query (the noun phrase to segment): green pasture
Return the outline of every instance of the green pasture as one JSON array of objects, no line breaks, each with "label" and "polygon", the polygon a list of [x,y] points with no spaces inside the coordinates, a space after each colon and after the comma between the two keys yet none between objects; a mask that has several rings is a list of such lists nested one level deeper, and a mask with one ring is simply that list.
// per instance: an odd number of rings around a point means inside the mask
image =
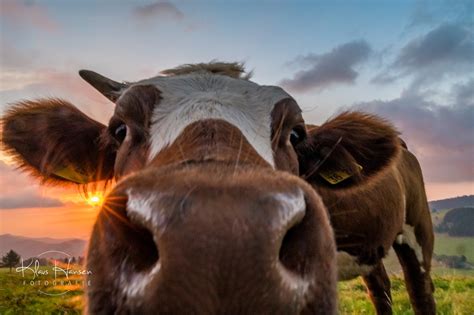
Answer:
[{"label": "green pasture", "polygon": [[[63,286],[52,286],[23,284],[23,279],[21,274],[9,272],[8,268],[0,268],[0,314],[81,314],[83,307],[83,290],[81,285]],[[450,269],[437,268],[433,276],[436,289],[435,296],[439,314],[454,315],[474,314],[474,272],[469,275],[463,275]],[[340,314],[375,314],[362,280],[360,278],[350,281],[338,283]],[[413,314],[401,274],[392,274],[391,277],[394,314]],[[71,279],[81,280],[80,276],[75,276]],[[42,280],[53,278],[41,276]],[[47,294],[61,294],[65,294],[52,296]],[[46,293],[40,293],[39,290]]]}]

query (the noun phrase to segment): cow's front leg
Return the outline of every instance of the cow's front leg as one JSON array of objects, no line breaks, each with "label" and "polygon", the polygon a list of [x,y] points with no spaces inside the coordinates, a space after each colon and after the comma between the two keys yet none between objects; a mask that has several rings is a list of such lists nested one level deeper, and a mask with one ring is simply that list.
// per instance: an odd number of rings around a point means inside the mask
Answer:
[{"label": "cow's front leg", "polygon": [[392,314],[392,309],[391,286],[390,281],[383,264],[381,260],[380,260],[374,269],[367,275],[363,277],[365,283],[368,289],[370,297],[376,309],[377,314],[381,315]]}]

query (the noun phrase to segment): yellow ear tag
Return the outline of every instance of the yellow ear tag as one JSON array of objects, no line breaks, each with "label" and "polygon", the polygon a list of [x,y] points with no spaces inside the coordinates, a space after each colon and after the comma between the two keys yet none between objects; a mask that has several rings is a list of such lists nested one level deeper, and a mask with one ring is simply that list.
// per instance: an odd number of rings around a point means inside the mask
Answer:
[{"label": "yellow ear tag", "polygon": [[[353,175],[348,173],[344,170],[340,170],[338,171],[323,171],[319,172],[319,175],[328,182],[333,185],[335,185],[349,178]],[[359,169],[360,172],[363,168],[361,165],[357,164],[357,166]]]},{"label": "yellow ear tag", "polygon": [[84,174],[76,169],[72,167],[62,167],[52,173],[57,176],[76,183],[82,184],[86,184],[88,181],[88,177]]}]

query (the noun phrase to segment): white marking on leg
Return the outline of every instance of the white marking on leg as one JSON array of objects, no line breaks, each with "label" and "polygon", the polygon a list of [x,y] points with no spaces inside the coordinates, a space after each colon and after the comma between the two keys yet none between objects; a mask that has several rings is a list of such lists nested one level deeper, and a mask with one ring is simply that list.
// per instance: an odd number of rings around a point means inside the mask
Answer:
[{"label": "white marking on leg", "polygon": [[356,257],[351,255],[344,251],[337,251],[338,280],[349,280],[354,278],[358,276],[363,276],[369,274],[373,270],[374,266],[363,264],[359,264]]},{"label": "white marking on leg", "polygon": [[414,252],[421,266],[423,265],[423,253],[422,248],[417,241],[414,229],[414,227],[410,225],[406,224],[403,225],[402,233],[397,236],[396,242],[399,244],[405,244],[409,246]]},{"label": "white marking on leg", "polygon": [[187,126],[195,122],[206,119],[222,119],[237,127],[261,157],[274,167],[274,159],[271,144],[271,113],[275,104],[279,101],[290,97],[283,89],[273,86],[261,86],[250,81],[206,73],[194,73],[187,75],[172,77],[158,77],[142,81],[138,84],[154,84],[161,92],[161,101],[155,108],[152,116],[150,132],[151,138],[149,160],[153,159],[162,149],[172,144],[175,140]]}]

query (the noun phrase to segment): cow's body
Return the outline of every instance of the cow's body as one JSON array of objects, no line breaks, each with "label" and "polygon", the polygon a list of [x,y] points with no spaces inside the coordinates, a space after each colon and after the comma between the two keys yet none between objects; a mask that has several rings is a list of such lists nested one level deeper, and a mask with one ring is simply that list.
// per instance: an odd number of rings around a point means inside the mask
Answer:
[{"label": "cow's body", "polygon": [[393,246],[405,271],[405,275],[412,302],[419,314],[435,312],[432,297],[433,287],[429,276],[434,239],[433,231],[420,168],[416,159],[408,150],[403,147],[396,162],[382,174],[373,179],[370,186],[363,189],[334,190],[333,188],[314,186],[322,198],[328,210],[335,233],[338,251],[338,274],[340,280],[352,279],[357,276],[363,276],[379,313],[387,313],[391,306],[390,283],[383,265],[382,260]]},{"label": "cow's body", "polygon": [[[167,75],[131,83],[118,83],[90,71],[80,71],[81,76],[116,104],[116,110],[107,127],[89,118],[67,102],[55,99],[22,102],[13,107],[3,119],[3,142],[22,167],[46,181],[61,183],[73,182],[85,184],[99,180],[116,179],[118,183],[108,197],[97,219],[89,246],[88,266],[94,273],[88,295],[90,313],[219,313],[331,314],[336,312],[336,250],[327,212],[336,235],[340,280],[363,275],[379,314],[391,312],[390,284],[381,261],[391,246],[395,248],[403,266],[411,299],[417,314],[434,314],[430,268],[433,238],[421,173],[416,160],[406,149],[391,124],[373,115],[354,112],[341,114],[318,127],[305,126],[299,106],[283,89],[273,86],[261,86],[242,76],[243,70],[238,64],[213,63],[186,66],[166,71]],[[342,181],[330,183],[323,174],[347,174]]]},{"label": "cow's body", "polygon": [[[302,149],[318,160],[323,160],[330,144],[340,141],[343,147],[349,148],[352,143],[354,150],[339,150],[335,148],[331,155],[339,156],[343,163],[334,161],[327,166],[319,165],[320,172],[330,173],[336,170],[358,167],[357,163],[364,164],[366,176],[371,177],[366,186],[353,186],[351,180],[359,180],[350,177],[336,184],[330,183],[321,176],[313,176],[313,170],[304,165],[300,170],[322,198],[328,210],[336,238],[338,254],[338,280],[346,280],[362,276],[369,290],[371,298],[379,314],[391,313],[390,281],[384,268],[382,260],[391,248],[395,250],[405,274],[405,278],[411,301],[417,314],[435,314],[433,295],[434,288],[430,277],[431,261],[433,251],[434,237],[431,218],[426,197],[421,169],[415,156],[410,152],[402,139],[394,139],[397,143],[390,160],[384,161],[385,165],[381,171],[375,172],[371,164],[370,157],[376,158],[380,153],[372,152],[370,146],[357,144],[366,140],[356,138],[347,140],[352,129],[365,129],[370,122],[364,123],[365,117],[355,117],[349,112],[321,126],[309,126],[308,130],[314,141]],[[340,130],[333,138],[324,136],[323,131],[335,124]],[[380,129],[375,131],[382,134],[387,131]],[[346,159],[347,154],[352,157]]]}]

